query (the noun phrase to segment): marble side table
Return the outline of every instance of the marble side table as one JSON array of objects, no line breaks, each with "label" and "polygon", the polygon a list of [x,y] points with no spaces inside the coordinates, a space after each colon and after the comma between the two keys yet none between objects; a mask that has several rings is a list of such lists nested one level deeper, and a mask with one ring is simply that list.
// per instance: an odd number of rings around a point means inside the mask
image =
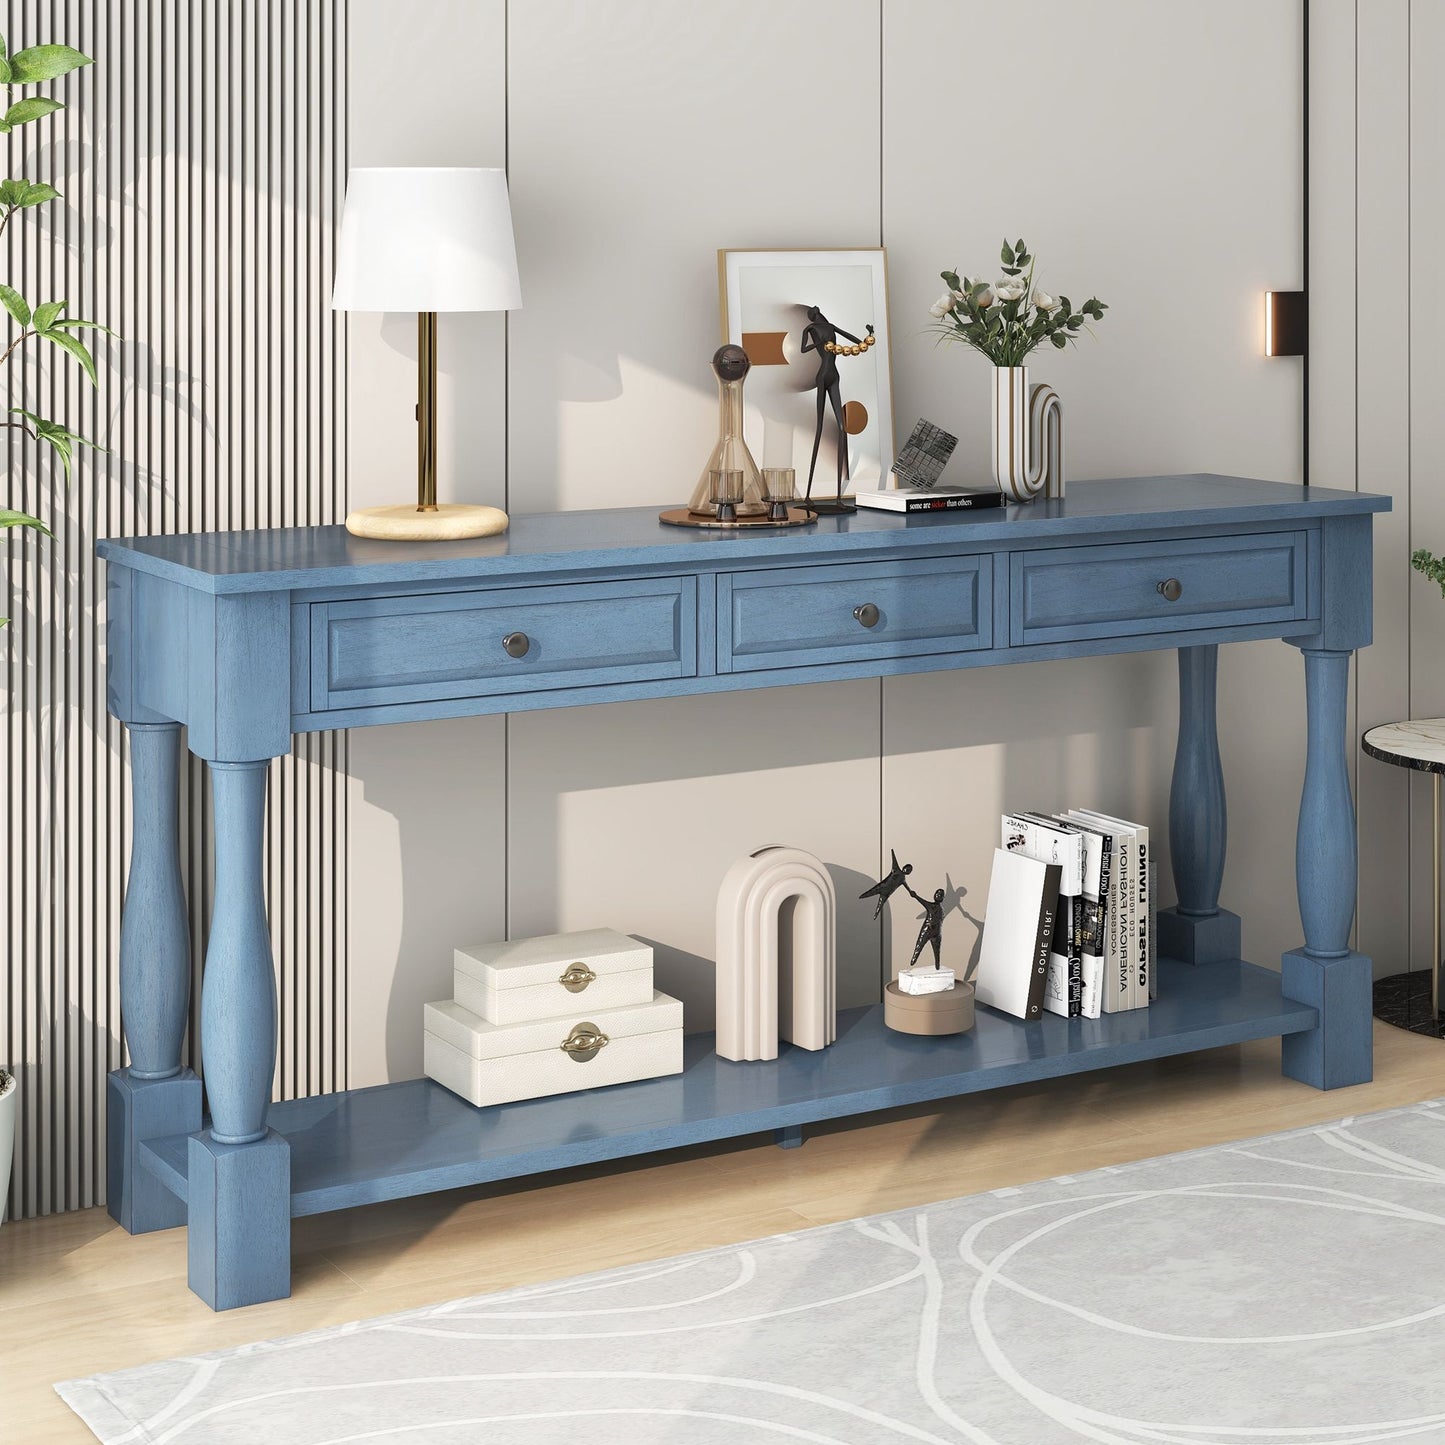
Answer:
[{"label": "marble side table", "polygon": [[1374,986],[1374,1013],[1388,1023],[1441,1038],[1440,971],[1442,948],[1441,850],[1442,818],[1441,776],[1445,771],[1445,718],[1398,721],[1368,729],[1361,743],[1366,754],[1381,761],[1431,774],[1433,787],[1432,912],[1432,963],[1428,975],[1428,989],[1421,971],[1411,971],[1377,980]]}]

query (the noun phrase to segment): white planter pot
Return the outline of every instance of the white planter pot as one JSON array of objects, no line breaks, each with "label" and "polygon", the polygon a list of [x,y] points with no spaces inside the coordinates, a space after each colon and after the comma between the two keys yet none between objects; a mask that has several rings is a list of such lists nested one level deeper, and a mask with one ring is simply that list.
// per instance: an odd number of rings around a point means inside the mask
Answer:
[{"label": "white planter pot", "polygon": [[1043,490],[1050,497],[1064,496],[1062,407],[1054,390],[1045,384],[1030,386],[1028,366],[992,368],[992,459],[994,480],[1006,497],[1015,502],[1029,502]]},{"label": "white planter pot", "polygon": [[8,1197],[18,1100],[18,1083],[12,1074],[0,1075],[0,1225],[4,1222]]}]

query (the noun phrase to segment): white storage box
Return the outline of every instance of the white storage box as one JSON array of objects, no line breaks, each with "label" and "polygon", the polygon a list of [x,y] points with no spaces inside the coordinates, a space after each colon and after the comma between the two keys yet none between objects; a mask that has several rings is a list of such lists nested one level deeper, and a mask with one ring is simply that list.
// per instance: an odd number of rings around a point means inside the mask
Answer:
[{"label": "white storage box", "polygon": [[683,1008],[680,1001],[654,991],[647,1003],[616,1009],[573,1013],[566,1018],[505,1025],[490,1023],[452,1000],[425,1005],[424,1069],[427,1076],[474,1104],[482,1106],[577,1091],[680,1072],[683,1067]]},{"label": "white storage box", "polygon": [[571,1016],[630,1005],[646,1005],[653,999],[653,949],[611,929],[592,930],[476,945],[454,952],[454,988],[456,1001],[472,1013],[493,1024],[503,1025]]}]

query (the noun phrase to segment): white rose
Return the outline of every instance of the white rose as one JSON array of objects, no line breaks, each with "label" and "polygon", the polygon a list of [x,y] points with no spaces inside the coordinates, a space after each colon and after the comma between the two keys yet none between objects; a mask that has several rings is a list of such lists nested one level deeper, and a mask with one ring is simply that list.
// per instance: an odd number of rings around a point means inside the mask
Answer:
[{"label": "white rose", "polygon": [[1027,292],[1027,282],[1021,277],[1004,277],[995,283],[994,291],[999,301],[1007,303],[1021,300]]},{"label": "white rose", "polygon": [[1046,314],[1057,308],[1059,304],[1058,299],[1043,290],[1035,289],[1033,297],[1033,302],[1036,308]]},{"label": "white rose", "polygon": [[933,304],[930,308],[931,314],[936,318],[941,319],[950,313],[954,305],[954,297],[952,292],[944,292]]},{"label": "white rose", "polygon": [[981,311],[993,305],[997,299],[993,290],[986,286],[979,291],[975,302]]}]

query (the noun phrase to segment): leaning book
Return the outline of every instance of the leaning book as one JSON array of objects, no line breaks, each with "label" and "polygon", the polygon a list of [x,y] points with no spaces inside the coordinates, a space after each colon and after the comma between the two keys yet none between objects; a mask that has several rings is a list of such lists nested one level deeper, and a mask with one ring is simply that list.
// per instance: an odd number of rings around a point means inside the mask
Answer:
[{"label": "leaning book", "polygon": [[978,967],[975,974],[976,1001],[1025,1020],[1039,1019],[1042,1012],[1062,874],[1060,866],[1000,848],[995,850]]}]

